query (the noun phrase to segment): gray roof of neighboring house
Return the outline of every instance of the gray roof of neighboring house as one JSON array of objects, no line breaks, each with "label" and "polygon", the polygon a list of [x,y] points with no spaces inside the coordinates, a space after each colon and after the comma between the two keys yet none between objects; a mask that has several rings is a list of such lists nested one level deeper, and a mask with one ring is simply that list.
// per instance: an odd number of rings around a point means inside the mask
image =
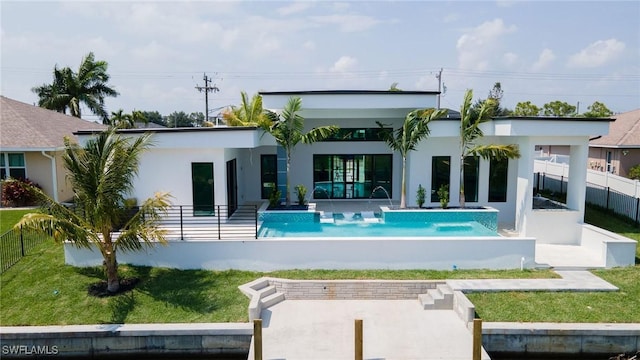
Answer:
[{"label": "gray roof of neighboring house", "polygon": [[4,97],[0,95],[0,149],[27,150],[50,150],[64,147],[63,140],[65,136],[74,137],[73,133],[79,130],[99,130],[106,129],[105,125],[80,119]]},{"label": "gray roof of neighboring house", "polygon": [[590,146],[614,147],[618,147],[622,148],[627,147],[640,147],[640,109],[635,110],[611,116],[616,120],[610,123],[609,134],[590,141]]}]

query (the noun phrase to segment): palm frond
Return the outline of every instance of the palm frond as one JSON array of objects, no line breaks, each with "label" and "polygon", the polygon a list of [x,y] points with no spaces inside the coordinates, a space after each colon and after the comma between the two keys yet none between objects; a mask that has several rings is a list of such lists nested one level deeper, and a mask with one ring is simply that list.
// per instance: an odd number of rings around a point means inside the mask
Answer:
[{"label": "palm frond", "polygon": [[520,154],[518,145],[514,144],[490,144],[486,145],[479,145],[469,149],[468,154],[475,156],[479,156],[486,160],[494,158],[497,159],[512,159],[519,158]]}]

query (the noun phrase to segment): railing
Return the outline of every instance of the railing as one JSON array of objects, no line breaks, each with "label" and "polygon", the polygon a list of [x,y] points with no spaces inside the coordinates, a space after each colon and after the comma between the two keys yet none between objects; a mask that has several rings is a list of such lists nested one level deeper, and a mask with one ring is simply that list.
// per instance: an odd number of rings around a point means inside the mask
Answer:
[{"label": "railing", "polygon": [[161,226],[169,231],[168,238],[177,237],[181,240],[242,239],[252,238],[256,239],[258,234],[258,226],[257,205],[239,205],[235,209],[231,208],[227,205],[215,205],[212,207],[196,207],[188,205],[178,205],[170,207],[166,217],[161,222]]},{"label": "railing", "polygon": [[[633,220],[636,224],[640,224],[640,197],[629,195],[609,187],[587,181],[586,186],[585,203],[592,205],[608,210],[616,214]],[[568,183],[568,177],[563,175],[536,173],[534,177],[534,186],[537,192],[541,192],[541,190],[551,191],[562,199],[566,194]]]},{"label": "railing", "polygon": [[51,238],[50,236],[34,230],[19,228],[21,229],[12,229],[0,236],[0,273],[4,272],[19,261],[23,257],[27,255],[35,246]]}]

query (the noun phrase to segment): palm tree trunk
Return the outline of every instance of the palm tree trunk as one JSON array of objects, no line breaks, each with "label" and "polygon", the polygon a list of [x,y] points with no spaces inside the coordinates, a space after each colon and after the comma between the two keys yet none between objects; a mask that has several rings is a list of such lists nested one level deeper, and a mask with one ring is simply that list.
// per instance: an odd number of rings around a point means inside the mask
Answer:
[{"label": "palm tree trunk", "polygon": [[290,200],[290,193],[289,189],[290,181],[290,165],[291,155],[288,151],[287,153],[287,157],[286,176],[286,192],[285,196],[286,202],[286,206],[289,207],[291,203]]},{"label": "palm tree trunk", "polygon": [[118,292],[119,288],[119,280],[117,270],[117,264],[116,257],[115,253],[110,253],[105,260],[106,271],[107,275],[107,290],[112,293]]},{"label": "palm tree trunk", "polygon": [[460,203],[460,207],[463,208],[465,207],[465,203],[464,184],[464,162],[465,158],[463,154],[460,159],[460,194],[459,199]]},{"label": "palm tree trunk", "polygon": [[116,254],[111,239],[111,235],[110,231],[103,231],[104,251],[103,250],[104,264],[107,277],[107,291],[114,293],[119,290],[119,282],[117,270],[117,265]]},{"label": "palm tree trunk", "polygon": [[406,157],[402,157],[402,171],[401,192],[401,197],[400,208],[402,209],[406,208]]}]

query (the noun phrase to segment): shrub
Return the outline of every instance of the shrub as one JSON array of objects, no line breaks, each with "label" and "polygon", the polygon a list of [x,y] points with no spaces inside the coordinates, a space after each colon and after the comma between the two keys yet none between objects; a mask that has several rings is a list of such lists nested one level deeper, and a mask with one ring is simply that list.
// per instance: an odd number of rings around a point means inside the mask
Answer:
[{"label": "shrub", "polygon": [[304,185],[300,184],[295,187],[297,197],[299,206],[300,205],[305,205],[306,201],[305,198],[307,193],[307,189]]},{"label": "shrub", "polygon": [[421,209],[425,202],[426,191],[424,187],[420,186],[422,185],[420,183],[416,194],[416,201],[418,205]]},{"label": "shrub", "polygon": [[2,206],[16,207],[34,205],[37,199],[29,189],[30,186],[40,188],[40,186],[28,179],[10,179],[2,182]]},{"label": "shrub", "polygon": [[636,180],[640,180],[640,164],[639,164],[630,168],[628,174],[628,178]]},{"label": "shrub", "polygon": [[269,197],[269,207],[274,208],[278,206],[280,202],[281,196],[281,191],[276,188],[274,188]]},{"label": "shrub", "polygon": [[446,208],[448,206],[449,198],[449,186],[447,185],[441,185],[437,192],[438,197],[442,208]]}]

